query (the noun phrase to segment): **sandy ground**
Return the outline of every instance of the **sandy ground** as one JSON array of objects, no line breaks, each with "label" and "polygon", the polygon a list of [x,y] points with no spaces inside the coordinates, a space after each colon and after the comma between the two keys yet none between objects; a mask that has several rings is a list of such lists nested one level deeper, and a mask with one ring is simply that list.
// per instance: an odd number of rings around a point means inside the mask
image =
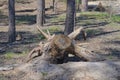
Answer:
[{"label": "sandy ground", "polygon": [[[23,38],[21,41],[17,41],[12,44],[8,44],[7,42],[7,38],[8,32],[7,34],[8,28],[8,19],[6,15],[7,15],[7,6],[5,2],[4,5],[0,5],[0,10],[4,11],[3,12],[0,16],[2,16],[2,18],[0,20],[1,21],[0,24],[0,66],[2,66],[8,64],[16,64],[23,63],[26,57],[28,52],[39,43],[41,39],[40,40],[39,34],[35,27],[36,26],[34,17],[30,18],[33,23],[31,24],[21,24],[16,26],[16,30],[21,34],[22,34]],[[102,24],[95,24],[95,26],[89,25],[84,25],[86,31],[90,29],[91,30],[95,31],[96,32],[88,33],[87,36],[87,40],[85,41],[82,40],[84,39],[80,39],[81,42],[89,43],[83,46],[88,49],[97,54],[99,54],[103,56],[106,60],[111,61],[120,61],[120,24],[118,23],[110,23],[106,24],[100,23]],[[17,2],[16,9],[16,14],[18,17],[28,15],[32,16],[36,15],[36,1],[31,0],[27,2],[29,3],[24,4],[18,3]],[[11,52],[16,54],[20,54],[25,53],[24,55],[18,56],[14,56],[14,57],[9,59],[5,57],[5,54],[9,52]],[[46,14],[51,16],[54,17],[52,10],[48,10],[47,12],[46,10]],[[60,4],[57,6],[61,8],[58,10],[64,11],[65,7],[65,5],[61,7],[62,3],[58,3]],[[61,25],[57,24],[53,24],[52,26],[59,26],[61,29],[62,31],[64,28],[64,24]],[[48,4],[47,6],[48,8],[51,4],[48,0],[45,1],[48,1],[47,4]],[[47,23],[45,28],[51,27],[49,25],[50,23]],[[49,22],[49,19],[47,19],[47,22]],[[78,24],[77,26],[79,26]]]}]

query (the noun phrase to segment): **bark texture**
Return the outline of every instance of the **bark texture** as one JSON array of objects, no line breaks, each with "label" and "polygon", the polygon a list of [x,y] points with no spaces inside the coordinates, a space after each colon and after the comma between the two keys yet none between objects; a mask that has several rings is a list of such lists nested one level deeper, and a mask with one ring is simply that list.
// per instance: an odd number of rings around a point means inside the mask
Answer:
[{"label": "bark texture", "polygon": [[82,0],[82,6],[81,11],[83,12],[87,11],[88,7],[88,0]]},{"label": "bark texture", "polygon": [[66,35],[71,34],[69,33],[73,32],[74,27],[75,23],[75,0],[67,0],[67,9],[66,20],[64,34]]},{"label": "bark texture", "polygon": [[8,1],[9,15],[9,24],[8,37],[8,42],[10,42],[10,43],[15,41],[16,37],[15,24],[15,1],[14,0],[10,0]]},{"label": "bark texture", "polygon": [[38,5],[37,10],[38,11],[37,14],[37,25],[39,26],[43,26],[45,21],[45,0],[38,0],[37,5]]}]

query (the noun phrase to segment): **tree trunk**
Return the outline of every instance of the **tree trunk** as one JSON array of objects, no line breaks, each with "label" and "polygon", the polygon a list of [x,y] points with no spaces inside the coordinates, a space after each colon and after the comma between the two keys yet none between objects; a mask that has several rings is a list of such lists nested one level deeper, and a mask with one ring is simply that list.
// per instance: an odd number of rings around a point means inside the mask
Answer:
[{"label": "tree trunk", "polygon": [[80,8],[81,0],[78,0],[77,5],[77,11],[80,11]]},{"label": "tree trunk", "polygon": [[57,8],[58,0],[53,0],[53,11],[56,15],[57,11]]},{"label": "tree trunk", "polygon": [[15,41],[16,36],[15,25],[15,1],[13,0],[9,0],[8,2],[9,6],[8,4],[9,12],[9,25],[8,36],[8,40],[10,43]]},{"label": "tree trunk", "polygon": [[82,7],[81,11],[83,12],[87,11],[88,7],[88,0],[82,0]]},{"label": "tree trunk", "polygon": [[38,9],[37,16],[37,25],[39,26],[43,26],[45,21],[45,0],[38,0],[38,6],[37,11]]},{"label": "tree trunk", "polygon": [[69,33],[73,32],[74,27],[75,23],[75,0],[67,0],[67,8],[66,21],[64,33],[66,35],[71,34]]},{"label": "tree trunk", "polygon": [[55,0],[53,0],[53,13],[55,10]]}]

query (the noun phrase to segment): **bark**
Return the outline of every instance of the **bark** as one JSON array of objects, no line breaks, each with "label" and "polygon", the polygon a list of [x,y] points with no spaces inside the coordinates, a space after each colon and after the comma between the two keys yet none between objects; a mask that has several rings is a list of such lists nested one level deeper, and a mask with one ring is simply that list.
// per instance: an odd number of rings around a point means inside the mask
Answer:
[{"label": "bark", "polygon": [[58,0],[53,0],[53,11],[56,15],[57,13],[57,8]]},{"label": "bark", "polygon": [[39,26],[43,26],[45,21],[45,0],[38,0],[38,5],[37,12],[38,10],[37,15],[37,25]]},{"label": "bark", "polygon": [[88,7],[88,0],[82,0],[82,6],[81,11],[83,12],[87,11]]},{"label": "bark", "polygon": [[55,5],[55,12],[57,15],[58,10],[57,12],[58,6],[59,1],[57,0],[56,0]]},{"label": "bark", "polygon": [[10,42],[10,43],[15,41],[16,37],[15,23],[15,1],[13,0],[9,0],[8,2],[9,6],[8,4],[9,12],[9,24],[8,37],[8,42]]},{"label": "bark", "polygon": [[70,34],[73,30],[74,29],[75,21],[75,0],[67,0],[67,9],[66,20],[64,34],[66,35]]},{"label": "bark", "polygon": [[77,5],[77,10],[80,11],[80,8],[81,0],[78,0]]},{"label": "bark", "polygon": [[53,11],[55,11],[55,0],[53,0]]}]

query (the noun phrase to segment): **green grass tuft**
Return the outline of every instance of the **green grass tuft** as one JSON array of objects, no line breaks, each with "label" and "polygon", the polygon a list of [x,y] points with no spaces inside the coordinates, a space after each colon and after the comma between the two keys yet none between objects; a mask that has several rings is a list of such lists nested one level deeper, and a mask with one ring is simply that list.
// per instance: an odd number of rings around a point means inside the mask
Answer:
[{"label": "green grass tuft", "polygon": [[50,19],[50,22],[55,23],[59,22],[57,23],[61,22],[64,22],[66,17],[65,16],[67,15],[63,14],[61,15],[60,15]]},{"label": "green grass tuft", "polygon": [[107,13],[103,12],[81,12],[80,14],[81,16],[85,16],[89,18],[100,19],[104,19],[108,17],[109,15]]},{"label": "green grass tuft", "polygon": [[22,51],[24,52],[20,53],[8,52],[4,55],[6,59],[11,59],[20,57],[26,55],[27,52],[28,54],[28,50],[26,53],[26,51]]},{"label": "green grass tuft", "polygon": [[120,24],[120,16],[116,15],[113,15],[111,18],[112,21],[115,22],[119,22]]},{"label": "green grass tuft", "polygon": [[17,54],[10,52],[8,52],[5,54],[5,58],[10,59],[14,58],[16,55]]},{"label": "green grass tuft", "polygon": [[52,26],[47,29],[51,32],[49,33],[52,33],[57,32],[62,30],[58,27],[56,26]]}]

